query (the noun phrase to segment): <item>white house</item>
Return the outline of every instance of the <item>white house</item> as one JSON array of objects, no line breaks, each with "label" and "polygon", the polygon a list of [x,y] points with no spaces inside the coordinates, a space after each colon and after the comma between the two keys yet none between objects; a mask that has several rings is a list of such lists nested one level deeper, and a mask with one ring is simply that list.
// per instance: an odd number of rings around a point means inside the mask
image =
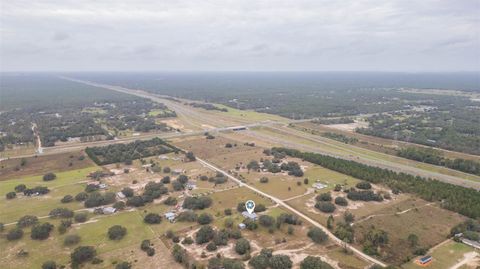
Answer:
[{"label": "white house", "polygon": [[254,212],[250,213],[246,211],[243,211],[242,213],[243,217],[248,218],[254,221],[257,219],[257,214]]}]

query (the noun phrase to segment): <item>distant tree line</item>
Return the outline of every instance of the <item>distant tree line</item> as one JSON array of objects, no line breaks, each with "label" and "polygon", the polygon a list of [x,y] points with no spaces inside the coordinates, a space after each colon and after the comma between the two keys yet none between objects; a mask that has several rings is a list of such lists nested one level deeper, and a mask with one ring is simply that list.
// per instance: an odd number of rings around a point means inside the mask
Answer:
[{"label": "distant tree line", "polygon": [[398,150],[397,155],[401,157],[435,165],[444,166],[456,170],[471,174],[480,175],[480,163],[472,160],[468,160],[459,158],[454,159],[454,160],[443,157],[441,153],[437,150],[426,148],[425,149],[416,147],[406,147]]},{"label": "distant tree line", "polygon": [[143,141],[138,140],[134,142],[126,144],[114,144],[102,147],[87,147],[85,151],[94,162],[99,165],[104,165],[119,162],[127,162],[136,159],[177,151],[177,149],[159,138],[152,138],[154,139]]},{"label": "distant tree line", "polygon": [[403,173],[398,173],[394,171],[366,165],[353,161],[345,160],[315,153],[306,153],[294,149],[280,148],[273,148],[272,151],[284,152],[287,155],[305,160],[322,166],[329,169],[377,184],[382,183],[389,187],[395,192],[400,192],[413,193],[428,201],[442,201],[441,205],[445,208],[475,219],[480,217],[480,194],[477,190],[422,177]]}]

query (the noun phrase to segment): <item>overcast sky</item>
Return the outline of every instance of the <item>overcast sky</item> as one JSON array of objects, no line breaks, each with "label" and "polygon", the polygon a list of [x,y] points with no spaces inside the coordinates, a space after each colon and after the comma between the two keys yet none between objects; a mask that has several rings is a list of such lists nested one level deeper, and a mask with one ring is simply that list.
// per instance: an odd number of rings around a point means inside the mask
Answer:
[{"label": "overcast sky", "polygon": [[287,70],[367,70],[390,71],[480,71],[480,0],[400,0],[396,1],[384,0],[371,1],[367,0],[319,0],[263,1],[259,0],[217,1],[198,0],[182,1],[123,1],[75,0],[41,1],[1,0],[0,46],[1,71],[38,70],[42,71],[107,70]]}]

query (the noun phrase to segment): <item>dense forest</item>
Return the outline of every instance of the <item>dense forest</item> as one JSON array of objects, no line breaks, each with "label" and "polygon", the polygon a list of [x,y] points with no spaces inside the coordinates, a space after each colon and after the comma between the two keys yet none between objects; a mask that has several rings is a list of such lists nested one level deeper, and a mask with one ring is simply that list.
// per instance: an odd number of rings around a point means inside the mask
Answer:
[{"label": "dense forest", "polygon": [[396,192],[397,191],[416,194],[428,201],[441,201],[441,206],[445,208],[475,219],[480,217],[480,192],[476,190],[446,183],[439,181],[403,173],[399,173],[386,169],[366,165],[351,161],[314,153],[306,153],[294,149],[280,148],[273,148],[271,152],[281,152],[293,157],[299,158],[335,171],[377,184],[384,184]]},{"label": "dense forest", "polygon": [[449,168],[476,175],[480,175],[480,163],[475,161],[458,158],[453,160],[443,157],[440,151],[428,148],[410,147],[406,147],[408,148],[403,148],[397,151],[398,156],[418,161],[436,165],[444,166]]},{"label": "dense forest", "polygon": [[94,162],[99,165],[103,165],[120,162],[126,162],[128,163],[135,159],[137,159],[177,151],[177,149],[159,138],[152,138],[154,139],[143,141],[138,140],[134,142],[126,144],[114,144],[102,147],[87,147],[85,151]]}]

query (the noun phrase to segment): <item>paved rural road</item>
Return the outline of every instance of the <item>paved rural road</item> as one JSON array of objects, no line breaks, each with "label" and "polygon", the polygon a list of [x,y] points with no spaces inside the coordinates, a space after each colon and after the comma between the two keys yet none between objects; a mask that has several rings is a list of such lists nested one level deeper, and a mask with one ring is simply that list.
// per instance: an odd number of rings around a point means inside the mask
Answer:
[{"label": "paved rural road", "polygon": [[252,186],[244,183],[242,181],[231,175],[227,172],[197,157],[197,161],[198,161],[205,166],[217,172],[219,172],[225,175],[232,180],[236,182],[241,186],[244,186],[256,192],[261,195],[270,199],[276,203],[286,208],[295,214],[303,218],[309,222],[313,225],[321,229],[337,244],[343,247],[346,247],[353,252],[358,256],[366,261],[370,262],[386,267],[386,264],[370,256],[365,254],[359,250],[344,242],[331,233],[329,230],[316,221],[312,219],[306,215],[292,207],[280,199],[276,197],[263,192]]}]

